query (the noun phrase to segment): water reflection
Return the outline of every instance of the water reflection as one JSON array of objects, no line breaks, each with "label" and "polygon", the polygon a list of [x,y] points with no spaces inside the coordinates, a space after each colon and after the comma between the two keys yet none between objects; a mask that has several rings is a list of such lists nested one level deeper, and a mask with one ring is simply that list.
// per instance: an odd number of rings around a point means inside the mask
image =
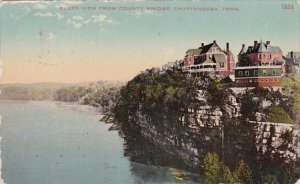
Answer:
[{"label": "water reflection", "polygon": [[[199,175],[194,173],[193,172],[196,172],[189,167],[182,161],[174,155],[168,153],[162,149],[153,144],[141,136],[138,131],[134,131],[130,130],[130,132],[124,130],[124,155],[128,157],[131,162],[130,164],[132,173],[136,179],[135,181],[137,184],[152,183],[198,183],[199,179]],[[172,168],[184,169],[184,176],[179,176],[179,174],[173,173],[172,175]],[[192,172],[186,172],[191,170]]]},{"label": "water reflection", "polygon": [[134,176],[135,180],[135,184],[141,184],[148,183],[146,184],[155,183],[175,183],[177,182],[175,177],[170,173],[168,168],[164,167],[151,166],[134,162],[130,162],[132,163],[130,164],[132,173]]}]

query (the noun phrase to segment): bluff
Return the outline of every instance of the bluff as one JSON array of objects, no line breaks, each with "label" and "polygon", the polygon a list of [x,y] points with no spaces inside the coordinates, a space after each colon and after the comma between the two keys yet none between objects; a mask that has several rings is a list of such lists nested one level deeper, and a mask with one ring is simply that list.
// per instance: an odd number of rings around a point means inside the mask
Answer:
[{"label": "bluff", "polygon": [[[175,157],[191,170],[197,172],[202,170],[201,166],[205,155],[212,152],[217,153],[225,164],[232,168],[240,160],[245,160],[253,171],[254,178],[259,178],[266,174],[278,175],[298,159],[299,149],[299,133],[293,124],[295,120],[293,111],[289,109],[292,104],[291,99],[285,96],[283,92],[270,89],[256,89],[238,91],[231,87],[230,79],[212,78],[205,76],[198,78],[190,78],[176,70],[167,70],[163,71],[153,68],[138,75],[120,90],[120,97],[114,110],[115,118],[125,136],[132,136],[133,132],[162,150]],[[281,169],[274,170],[274,166]]]}]

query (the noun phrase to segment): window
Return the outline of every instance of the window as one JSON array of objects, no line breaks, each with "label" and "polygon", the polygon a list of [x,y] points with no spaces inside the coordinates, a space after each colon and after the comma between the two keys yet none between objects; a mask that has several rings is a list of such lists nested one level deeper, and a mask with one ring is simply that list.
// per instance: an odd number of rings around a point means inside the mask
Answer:
[{"label": "window", "polygon": [[252,83],[252,79],[251,80],[250,78],[249,83]]},{"label": "window", "polygon": [[272,72],[273,75],[276,75],[276,71],[274,69]]},{"label": "window", "polygon": [[270,82],[273,82],[273,79],[271,79]]},{"label": "window", "polygon": [[224,63],[220,63],[220,68],[224,68]]},{"label": "window", "polygon": [[243,72],[241,71],[239,71],[238,74],[239,76],[243,76]]},{"label": "window", "polygon": [[278,82],[278,79],[275,79],[275,82]]},{"label": "window", "polygon": [[257,82],[259,80],[256,79],[253,81]]},{"label": "window", "polygon": [[261,59],[261,54],[259,54],[259,59]]},{"label": "window", "polygon": [[245,76],[249,76],[249,71],[245,71]]},{"label": "window", "polygon": [[269,58],[272,59],[272,55],[270,54]]},{"label": "window", "polygon": [[258,71],[256,70],[254,70],[254,75],[257,76]]},{"label": "window", "polygon": [[266,79],[265,82],[268,82],[268,79]]},{"label": "window", "polygon": [[265,70],[263,70],[263,75],[266,75],[267,73],[267,71]]}]

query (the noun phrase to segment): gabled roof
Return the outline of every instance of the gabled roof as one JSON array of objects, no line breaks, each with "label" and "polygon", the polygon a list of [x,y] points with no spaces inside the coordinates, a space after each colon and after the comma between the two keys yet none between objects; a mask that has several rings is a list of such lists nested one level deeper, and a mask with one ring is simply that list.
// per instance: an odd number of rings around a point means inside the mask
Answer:
[{"label": "gabled roof", "polygon": [[203,54],[208,52],[211,47],[212,47],[214,43],[212,43],[207,45],[206,45],[202,47],[197,48],[199,49],[203,49],[202,50],[200,54]]},{"label": "gabled roof", "polygon": [[212,60],[216,62],[217,63],[225,63],[226,61],[226,55],[221,53],[219,54],[213,54]]},{"label": "gabled roof", "polygon": [[197,56],[201,53],[201,49],[189,49],[186,53],[186,55],[190,55],[191,56],[192,55]]}]

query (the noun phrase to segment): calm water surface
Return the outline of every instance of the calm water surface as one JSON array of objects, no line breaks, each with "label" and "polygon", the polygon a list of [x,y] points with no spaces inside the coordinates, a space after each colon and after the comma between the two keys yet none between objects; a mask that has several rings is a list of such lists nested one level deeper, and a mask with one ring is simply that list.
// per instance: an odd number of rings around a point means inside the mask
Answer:
[{"label": "calm water surface", "polygon": [[1,142],[2,174],[3,181],[7,184],[115,184],[121,184],[125,183],[140,184],[176,183],[175,179],[166,168],[159,169],[140,164],[130,162],[128,158],[124,156],[123,145],[123,139],[119,137],[117,132],[113,131],[106,131],[111,126],[98,121],[101,116],[94,111],[88,110],[86,106],[60,104],[55,102],[31,102],[9,101],[0,101],[0,113],[2,117],[2,123],[0,128]]}]

